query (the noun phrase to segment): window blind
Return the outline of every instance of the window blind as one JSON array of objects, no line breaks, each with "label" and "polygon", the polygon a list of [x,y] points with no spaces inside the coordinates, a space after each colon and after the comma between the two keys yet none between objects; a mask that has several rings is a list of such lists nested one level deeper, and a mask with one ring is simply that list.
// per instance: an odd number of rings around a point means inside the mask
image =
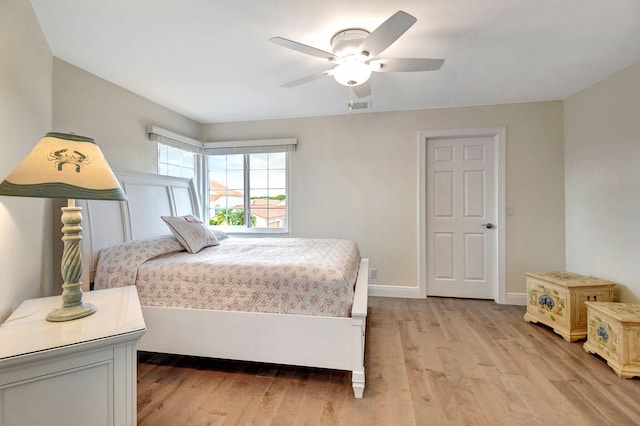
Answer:
[{"label": "window blind", "polygon": [[198,153],[203,153],[203,144],[201,141],[152,125],[146,128],[150,140],[187,151]]},{"label": "window blind", "polygon": [[152,125],[151,125],[146,128],[150,140],[167,145],[188,151],[210,155],[248,154],[253,153],[262,153],[285,152],[294,151],[297,144],[297,138],[291,138],[265,139],[210,142],[204,142]]},{"label": "window blind", "polygon": [[233,141],[209,142],[204,142],[204,155],[221,155],[240,154],[263,153],[285,152],[294,151],[297,144],[297,138],[282,138],[280,139],[267,139],[255,140]]}]

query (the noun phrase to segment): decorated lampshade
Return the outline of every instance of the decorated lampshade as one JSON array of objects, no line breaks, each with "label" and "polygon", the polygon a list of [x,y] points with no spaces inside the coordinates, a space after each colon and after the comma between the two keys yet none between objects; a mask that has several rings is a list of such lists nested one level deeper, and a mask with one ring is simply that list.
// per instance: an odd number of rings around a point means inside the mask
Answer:
[{"label": "decorated lampshade", "polygon": [[57,133],[51,132],[46,134],[26,157],[0,185],[0,195],[51,198],[119,200],[127,200],[126,196],[98,146],[92,138],[71,134]]},{"label": "decorated lampshade", "polygon": [[86,317],[96,312],[97,307],[82,301],[82,284],[80,280],[82,273],[82,257],[79,243],[82,238],[81,234],[82,208],[75,205],[75,199],[116,200],[127,200],[126,196],[96,143],[92,138],[72,134],[52,133],[46,134],[26,157],[0,185],[0,195],[28,197],[55,198],[68,198],[68,205],[61,208],[62,212],[61,216],[64,248],[62,256],[61,271],[64,282],[62,286],[62,307],[51,312],[46,316],[47,321],[59,322],[75,320]]}]

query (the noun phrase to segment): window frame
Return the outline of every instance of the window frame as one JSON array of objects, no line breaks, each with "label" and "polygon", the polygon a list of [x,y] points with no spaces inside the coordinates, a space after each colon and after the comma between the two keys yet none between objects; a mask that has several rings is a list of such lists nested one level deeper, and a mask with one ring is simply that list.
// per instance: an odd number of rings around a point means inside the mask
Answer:
[{"label": "window frame", "polygon": [[[229,234],[240,234],[244,235],[249,234],[289,234],[290,230],[290,202],[291,174],[291,158],[290,151],[282,150],[284,151],[272,151],[271,153],[279,152],[285,154],[285,200],[286,198],[285,211],[286,216],[285,223],[285,227],[279,228],[272,228],[264,227],[258,228],[250,226],[251,208],[244,208],[244,225],[231,226],[213,225],[208,225],[214,229],[218,229]],[[251,201],[250,186],[250,177],[251,171],[249,157],[252,154],[256,154],[256,152],[250,152],[246,153],[234,153],[243,155],[243,197],[245,206],[250,206]],[[204,211],[206,212],[205,217],[210,218],[210,210],[208,157],[216,155],[234,155],[232,154],[203,154],[204,162],[205,189],[206,197],[204,197],[206,205]]]},{"label": "window frame", "polygon": [[[157,149],[158,156],[157,163],[157,174],[169,176],[181,177],[193,179],[195,182],[198,177],[198,166],[197,153],[183,148],[161,142],[157,142]],[[170,150],[180,151],[182,156],[186,154],[191,154],[193,163],[190,169],[182,164],[174,164],[169,161],[170,156],[169,154]],[[182,171],[187,170],[192,170],[192,176],[188,176],[171,174],[169,172],[172,168],[176,168]],[[167,162],[163,161],[161,150],[166,149]],[[167,173],[162,173],[161,169],[166,168]]]},{"label": "window frame", "polygon": [[[227,141],[204,142],[149,124],[146,129],[150,140],[168,146],[193,153],[194,157],[194,175],[193,179],[197,192],[197,196],[201,199],[199,204],[201,217],[206,218],[209,227],[219,229],[231,234],[255,234],[288,235],[291,228],[291,207],[292,169],[292,153],[297,147],[297,138],[289,138]],[[213,155],[270,153],[285,152],[286,212],[286,226],[282,228],[250,228],[250,208],[245,210],[245,225],[229,227],[209,225],[210,204],[209,187],[208,156]],[[250,205],[250,180],[248,176],[251,170],[246,167],[245,159],[245,177],[244,181],[245,201],[245,206]],[[159,148],[156,148],[156,158],[157,172],[159,175]]]}]

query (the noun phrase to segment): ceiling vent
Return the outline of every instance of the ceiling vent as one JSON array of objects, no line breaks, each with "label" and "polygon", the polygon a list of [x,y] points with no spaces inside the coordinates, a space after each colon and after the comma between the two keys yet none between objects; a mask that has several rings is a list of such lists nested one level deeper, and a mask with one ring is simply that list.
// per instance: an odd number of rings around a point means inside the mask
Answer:
[{"label": "ceiling vent", "polygon": [[370,109],[371,107],[371,101],[367,101],[355,102],[352,100],[347,103],[347,108],[350,113],[353,110]]}]

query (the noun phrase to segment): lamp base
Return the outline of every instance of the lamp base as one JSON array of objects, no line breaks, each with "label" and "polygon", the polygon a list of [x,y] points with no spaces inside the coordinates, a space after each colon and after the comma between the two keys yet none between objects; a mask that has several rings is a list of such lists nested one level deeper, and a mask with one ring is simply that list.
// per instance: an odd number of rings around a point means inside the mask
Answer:
[{"label": "lamp base", "polygon": [[64,281],[62,295],[62,307],[51,312],[46,317],[47,321],[56,322],[70,321],[82,318],[91,315],[97,311],[96,306],[82,302],[82,284],[80,280],[82,272],[82,255],[79,243],[82,238],[81,233],[82,229],[81,224],[82,217],[81,212],[82,208],[75,205],[75,200],[69,198],[67,207],[62,207],[62,221],[63,225],[62,229],[63,235],[62,240],[64,244],[61,267],[62,276]]},{"label": "lamp base", "polygon": [[96,306],[91,304],[85,303],[79,304],[81,305],[70,307],[65,307],[55,310],[51,312],[47,315],[46,320],[52,322],[60,322],[73,320],[85,317],[90,315],[96,312],[97,310]]}]

